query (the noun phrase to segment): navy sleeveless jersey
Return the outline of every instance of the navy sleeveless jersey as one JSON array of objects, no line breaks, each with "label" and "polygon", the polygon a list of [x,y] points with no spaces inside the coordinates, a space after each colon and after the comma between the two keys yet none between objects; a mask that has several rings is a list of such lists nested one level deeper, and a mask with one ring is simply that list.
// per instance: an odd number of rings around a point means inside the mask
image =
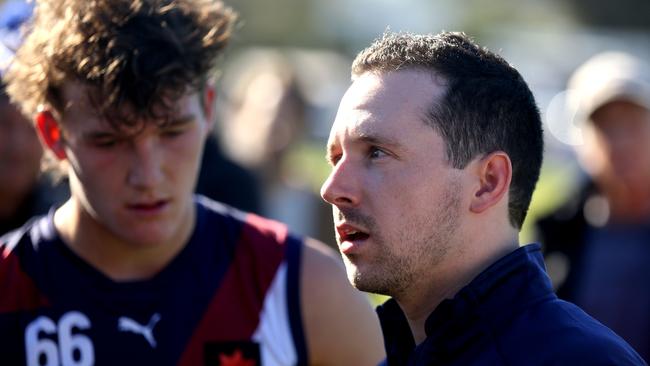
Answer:
[{"label": "navy sleeveless jersey", "polygon": [[287,365],[306,364],[307,356],[301,321],[299,293],[299,272],[302,241],[288,233],[286,226],[251,214],[245,214],[199,196],[196,200],[197,219],[194,231],[186,247],[160,273],[146,281],[114,282],[82,260],[62,242],[53,226],[53,209],[49,215],[35,218],[23,227],[0,238],[0,365],[248,365]]}]

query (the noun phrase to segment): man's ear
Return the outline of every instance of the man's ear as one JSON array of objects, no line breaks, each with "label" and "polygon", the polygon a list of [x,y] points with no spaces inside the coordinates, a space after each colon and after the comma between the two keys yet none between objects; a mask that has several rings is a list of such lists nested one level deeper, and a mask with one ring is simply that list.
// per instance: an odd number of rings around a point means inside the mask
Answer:
[{"label": "man's ear", "polygon": [[37,113],[35,117],[35,125],[41,139],[50,151],[60,160],[64,160],[66,157],[61,130],[59,124],[50,111],[42,110]]},{"label": "man's ear", "polygon": [[477,171],[479,180],[479,184],[471,200],[470,207],[470,211],[477,213],[481,213],[500,202],[505,196],[506,200],[512,177],[512,166],[510,158],[505,152],[497,151],[486,156],[477,161]]}]

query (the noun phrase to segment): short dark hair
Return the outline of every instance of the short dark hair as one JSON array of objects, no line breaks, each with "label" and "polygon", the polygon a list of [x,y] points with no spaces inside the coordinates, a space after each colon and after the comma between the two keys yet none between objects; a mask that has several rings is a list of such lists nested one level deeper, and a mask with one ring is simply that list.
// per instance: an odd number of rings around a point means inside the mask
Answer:
[{"label": "short dark hair", "polygon": [[143,120],[156,120],[172,110],[174,102],[187,92],[201,89],[215,67],[216,60],[229,39],[235,14],[219,0],[37,0],[33,22],[29,33],[7,73],[8,91],[12,98],[18,102],[26,115],[35,114],[38,106],[47,103],[62,115],[65,108],[61,95],[62,87],[66,82],[79,82],[89,87],[91,102],[116,130]]},{"label": "short dark hair", "polygon": [[435,35],[420,35],[387,32],[357,56],[352,67],[353,79],[366,72],[388,72],[406,69],[418,69],[429,70],[445,79],[447,89],[442,99],[430,107],[426,122],[440,133],[446,144],[447,159],[454,168],[462,169],[475,157],[497,151],[505,151],[512,161],[513,173],[509,196],[509,219],[514,228],[520,228],[525,218],[536,183],[539,177],[543,156],[543,138],[541,118],[532,93],[520,74],[501,57],[478,45],[463,33],[445,32]]}]

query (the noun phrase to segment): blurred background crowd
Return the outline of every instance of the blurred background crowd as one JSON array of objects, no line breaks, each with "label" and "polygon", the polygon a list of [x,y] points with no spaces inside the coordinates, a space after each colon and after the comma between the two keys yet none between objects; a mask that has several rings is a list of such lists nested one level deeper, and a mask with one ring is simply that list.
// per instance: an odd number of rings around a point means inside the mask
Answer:
[{"label": "blurred background crowd", "polygon": [[[349,83],[349,66],[354,55],[386,30],[434,34],[442,30],[462,30],[509,61],[522,73],[535,95],[545,122],[546,154],[542,174],[520,242],[542,241],[546,248],[549,273],[561,297],[572,300],[628,340],[646,360],[650,357],[650,65],[650,2],[646,0],[498,0],[438,0],[239,0],[229,2],[241,15],[234,43],[224,56],[218,82],[217,128],[207,145],[197,191],[240,208],[287,222],[295,231],[335,245],[329,207],[319,197],[318,191],[329,170],[324,158],[324,146],[339,101]],[[41,150],[32,128],[1,93],[0,98],[0,234],[20,225],[34,213],[42,213],[66,197],[65,182],[40,173]],[[20,38],[20,25],[29,7],[19,0],[0,1],[0,59],[5,65]]]}]

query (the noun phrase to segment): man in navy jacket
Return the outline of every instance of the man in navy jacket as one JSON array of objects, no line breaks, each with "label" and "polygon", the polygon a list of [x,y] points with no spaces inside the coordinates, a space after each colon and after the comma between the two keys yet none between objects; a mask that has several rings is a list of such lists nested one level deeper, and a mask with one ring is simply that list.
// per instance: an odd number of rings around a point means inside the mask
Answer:
[{"label": "man in navy jacket", "polygon": [[646,363],[619,337],[572,304],[557,299],[546,275],[539,245],[519,246],[518,237],[542,164],[543,142],[540,116],[531,92],[520,74],[502,58],[476,45],[462,33],[443,33],[435,36],[388,33],[358,55],[352,66],[353,82],[343,98],[329,138],[327,155],[333,169],[321,192],[324,199],[333,205],[337,238],[349,279],[359,290],[385,294],[393,298],[378,309],[384,333],[388,365],[642,365]]}]

